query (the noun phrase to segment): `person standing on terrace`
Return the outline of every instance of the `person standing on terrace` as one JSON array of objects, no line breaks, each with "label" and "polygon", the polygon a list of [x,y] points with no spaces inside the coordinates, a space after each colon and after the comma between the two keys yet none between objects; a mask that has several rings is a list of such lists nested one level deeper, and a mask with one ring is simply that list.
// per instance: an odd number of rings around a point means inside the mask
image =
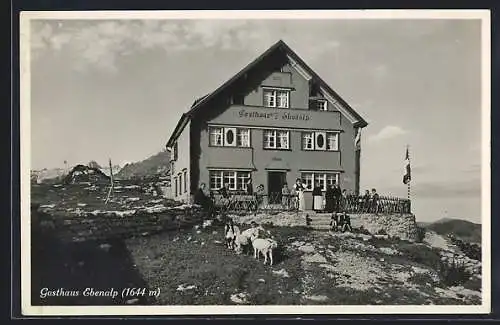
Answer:
[{"label": "person standing on terrace", "polygon": [[320,212],[318,211],[322,210],[322,203],[323,199],[322,194],[322,190],[319,180],[318,182],[317,180],[316,185],[313,189],[312,193],[313,199],[313,210],[316,212]]},{"label": "person standing on terrace", "polygon": [[304,211],[305,209],[305,203],[304,192],[306,188],[305,187],[303,184],[301,179],[299,178],[297,178],[293,188],[294,188],[295,193],[298,195],[298,210],[300,211]]},{"label": "person standing on terrace", "polygon": [[288,186],[286,182],[283,184],[282,193],[282,205],[284,209],[289,209],[290,205],[290,190],[288,187]]}]

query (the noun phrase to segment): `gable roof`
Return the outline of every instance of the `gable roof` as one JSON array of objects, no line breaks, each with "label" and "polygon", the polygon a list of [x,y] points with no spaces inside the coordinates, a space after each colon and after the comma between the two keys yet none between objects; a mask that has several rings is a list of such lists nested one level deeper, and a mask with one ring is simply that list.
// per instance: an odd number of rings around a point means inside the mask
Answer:
[{"label": "gable roof", "polygon": [[349,114],[353,116],[356,121],[354,124],[358,127],[364,128],[369,124],[346,102],[321,78],[283,41],[280,40],[272,46],[245,67],[235,75],[212,92],[195,100],[190,109],[187,113],[183,113],[169,139],[167,143],[167,148],[171,147],[183,130],[191,118],[207,103],[240,78],[271,54],[277,51],[282,50],[293,60],[297,62],[300,67],[308,74],[336,100],[346,109]]}]

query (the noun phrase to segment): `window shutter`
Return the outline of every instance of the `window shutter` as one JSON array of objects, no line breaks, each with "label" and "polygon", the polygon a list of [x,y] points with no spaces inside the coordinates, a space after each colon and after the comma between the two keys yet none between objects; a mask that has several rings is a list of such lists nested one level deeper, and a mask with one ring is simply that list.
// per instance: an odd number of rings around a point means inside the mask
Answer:
[{"label": "window shutter", "polygon": [[315,146],[316,150],[326,150],[326,132],[315,132]]},{"label": "window shutter", "polygon": [[225,146],[236,146],[237,141],[236,134],[236,128],[225,128],[224,131],[225,142]]}]

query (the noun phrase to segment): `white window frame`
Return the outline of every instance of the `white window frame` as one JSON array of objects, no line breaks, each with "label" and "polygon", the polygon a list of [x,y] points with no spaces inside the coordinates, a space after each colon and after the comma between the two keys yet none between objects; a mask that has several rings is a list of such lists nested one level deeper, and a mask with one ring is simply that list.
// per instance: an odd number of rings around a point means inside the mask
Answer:
[{"label": "white window frame", "polygon": [[306,187],[305,191],[312,191],[314,184],[314,173],[310,172],[304,172],[302,173],[301,174],[301,178],[304,183],[305,189]]},{"label": "white window frame", "polygon": [[[314,132],[314,142],[315,150],[320,151],[325,151],[327,147],[327,134],[326,132],[316,131],[318,132]],[[321,147],[318,143],[318,137],[321,136],[323,137],[323,144]]]},{"label": "white window frame", "polygon": [[[224,146],[224,128],[222,127],[209,127],[209,141],[211,146],[217,146],[219,147]],[[220,144],[219,144],[217,140],[220,140]]]},{"label": "white window frame", "polygon": [[249,147],[251,146],[250,133],[250,129],[238,128],[237,131],[237,147]]},{"label": "white window frame", "polygon": [[[251,131],[249,128],[227,127],[209,126],[209,142],[210,146],[217,147],[230,147],[251,148]],[[229,130],[233,131],[235,139],[233,144],[228,144],[227,142],[226,135]],[[215,142],[214,143],[214,139],[220,139],[220,144]],[[244,142],[244,138],[246,141]]]},{"label": "white window frame", "polygon": [[[217,190],[221,188],[224,184],[223,183],[223,171],[219,170],[210,170],[209,173],[209,186],[210,190]],[[213,180],[214,178],[214,182],[212,182]]]},{"label": "white window frame", "polygon": [[327,177],[326,173],[314,173],[314,184],[319,181],[321,185],[322,191],[326,191]]},{"label": "white window frame", "polygon": [[[340,132],[336,131],[332,132],[322,131],[305,131],[301,133],[301,146],[302,150],[307,151],[339,151],[339,136]],[[317,138],[318,134],[323,134],[325,142],[323,148],[318,148],[317,143]],[[335,138],[334,147],[330,147],[330,139]],[[310,142],[310,146],[306,145]]]},{"label": "white window frame", "polygon": [[237,171],[236,174],[237,179],[236,182],[236,189],[246,191],[247,189],[248,180],[251,179],[251,172],[247,171]]},{"label": "white window frame", "polygon": [[272,88],[265,87],[263,90],[263,98],[264,107],[277,108],[290,108],[290,89]]},{"label": "white window frame", "polygon": [[317,99],[316,102],[316,106],[317,110],[322,111],[328,111],[328,101],[325,99]]},{"label": "white window frame", "polygon": [[[325,142],[326,140],[326,151],[338,151],[339,149],[339,132],[327,132]],[[335,146],[332,148],[331,149],[330,142],[331,137],[335,138]]]},{"label": "white window frame", "polygon": [[[265,129],[263,131],[263,149],[288,150],[290,147],[290,132],[287,130]],[[284,142],[278,139],[286,139]],[[281,144],[285,143],[285,147]],[[278,141],[281,145],[278,146]]]},{"label": "white window frame", "polygon": [[340,173],[336,172],[337,173],[333,173],[329,172],[330,173],[326,173],[326,184],[329,185],[333,185],[333,183],[332,181],[334,180],[336,184],[339,184]]},{"label": "white window frame", "polygon": [[[301,136],[302,138],[302,149],[305,150],[310,151],[314,150],[315,146],[314,147],[315,141],[315,133],[313,132],[302,132]],[[309,142],[310,146],[307,145]]]},{"label": "white window frame", "polygon": [[251,171],[218,170],[209,170],[209,176],[210,180],[209,185],[211,191],[216,191],[223,187],[225,183],[229,183],[228,189],[232,191],[239,190],[245,190],[246,192],[248,180],[251,179]]},{"label": "white window frame", "polygon": [[184,170],[183,173],[184,190],[184,193],[187,193],[187,186],[188,188],[187,183],[188,185],[187,180],[187,170]]},{"label": "white window frame", "polygon": [[224,171],[223,174],[223,185],[226,184],[228,184],[228,189],[231,190],[236,190],[236,183],[237,177],[236,172],[232,171]]},{"label": "white window frame", "polygon": [[[301,178],[306,186],[306,191],[312,191],[314,188],[318,179],[321,183],[322,191],[326,191],[326,185],[333,185],[332,180],[335,180],[336,184],[339,184],[340,172],[306,172],[301,172]],[[312,185],[310,188],[307,185],[309,178]],[[310,174],[310,179],[309,177]]]},{"label": "white window frame", "polygon": [[[223,146],[232,147],[236,147],[237,145],[237,128],[231,127],[225,127],[224,130],[224,137]],[[228,132],[232,132],[233,136],[232,143],[229,143],[228,136]]]}]

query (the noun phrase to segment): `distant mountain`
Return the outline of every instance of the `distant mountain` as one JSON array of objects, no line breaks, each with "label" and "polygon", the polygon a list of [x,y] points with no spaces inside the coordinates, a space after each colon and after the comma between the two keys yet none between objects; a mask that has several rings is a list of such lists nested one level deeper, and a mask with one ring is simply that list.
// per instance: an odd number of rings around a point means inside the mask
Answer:
[{"label": "distant mountain", "polygon": [[161,174],[165,174],[169,171],[170,153],[167,151],[162,151],[142,161],[134,163],[130,163],[125,165],[121,169],[116,175],[116,179],[129,179],[135,177],[141,177]]},{"label": "distant mountain", "polygon": [[451,234],[460,239],[466,242],[473,243],[481,243],[481,224],[477,224],[469,221],[458,219],[448,218],[444,218],[429,224],[425,224],[419,223],[424,227],[437,233],[444,236]]}]

